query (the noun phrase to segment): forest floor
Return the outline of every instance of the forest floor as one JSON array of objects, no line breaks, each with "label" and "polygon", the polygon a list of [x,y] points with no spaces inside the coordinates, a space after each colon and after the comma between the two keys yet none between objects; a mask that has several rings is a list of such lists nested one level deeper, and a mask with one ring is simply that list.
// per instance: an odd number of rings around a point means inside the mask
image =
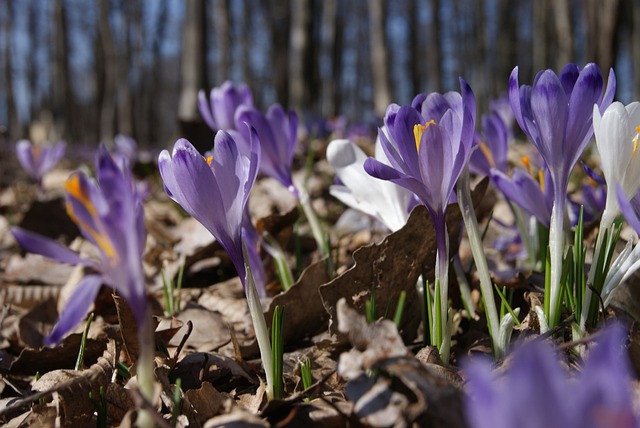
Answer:
[{"label": "forest floor", "polygon": [[[44,192],[38,192],[7,149],[0,156],[0,420],[8,426],[106,426],[132,426],[140,407],[153,407],[157,426],[195,427],[234,426],[397,426],[466,427],[463,390],[465,376],[459,365],[466,358],[492,355],[484,315],[455,309],[452,359],[444,365],[433,347],[425,345],[422,323],[423,302],[414,286],[420,274],[433,272],[435,237],[427,210],[417,207],[404,228],[390,235],[364,217],[340,217],[346,209],[328,194],[334,176],[323,157],[324,143],[318,142],[318,156],[308,188],[316,209],[331,234],[334,274],[328,273],[291,195],[272,179],[260,178],[251,193],[251,210],[258,229],[274,235],[290,255],[296,283],[290,290],[282,291],[268,255],[262,254],[269,278],[269,297],[263,300],[268,326],[275,306],[285,307],[284,398],[267,401],[263,372],[241,283],[230,260],[208,231],[166,196],[154,162],[136,164],[135,173],[150,186],[145,206],[145,220],[148,232],[144,266],[155,319],[157,402],[146,404],[133,386],[137,345],[134,328],[125,303],[104,286],[91,311],[94,315],[79,368],[75,369],[85,324],[81,324],[55,348],[42,345],[83,272],[82,268],[64,265],[22,251],[11,236],[10,227],[17,225],[63,242],[79,252],[90,251],[65,211],[63,184],[69,173],[79,165],[66,161],[44,179]],[[521,324],[514,333],[514,342],[537,336],[538,326],[531,304],[541,300],[542,274],[513,270],[493,280],[510,291],[513,307],[519,307]],[[475,186],[478,217],[485,226],[493,209],[495,215],[505,208],[485,182]],[[462,266],[470,266],[471,256],[465,241],[457,246],[461,225],[457,206],[448,210],[452,253],[459,250]],[[181,266],[185,269],[181,289],[175,292],[176,309],[170,314],[162,281],[176,279]],[[399,330],[384,317],[391,317],[402,290],[408,294]],[[299,367],[309,358],[314,384],[304,390]],[[367,323],[364,314],[373,289],[379,322]],[[453,308],[462,308],[455,274],[451,271],[450,296]],[[507,272],[511,265],[487,249],[494,269]],[[620,316],[637,315],[637,299],[621,297],[629,303]],[[570,337],[570,324],[561,323],[555,337]],[[471,274],[472,298],[478,305],[477,279]],[[501,232],[492,225],[486,238],[488,243]]]}]

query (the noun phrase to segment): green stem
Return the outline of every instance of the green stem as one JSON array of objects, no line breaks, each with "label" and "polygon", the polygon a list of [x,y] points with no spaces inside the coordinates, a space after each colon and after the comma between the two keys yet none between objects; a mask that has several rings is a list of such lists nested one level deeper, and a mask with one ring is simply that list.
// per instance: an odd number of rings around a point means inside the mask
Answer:
[{"label": "green stem", "polygon": [[493,287],[486,258],[484,251],[480,232],[472,201],[470,190],[470,180],[468,167],[466,167],[460,177],[458,183],[457,190],[458,201],[465,225],[470,246],[480,280],[480,286],[484,302],[487,321],[491,335],[494,354],[495,358],[502,358],[504,350],[501,347],[498,333],[500,324],[493,292]]},{"label": "green stem", "polygon": [[267,389],[267,397],[270,401],[274,395],[273,387],[274,380],[271,345],[270,342],[270,335],[266,323],[262,306],[256,289],[255,284],[249,263],[249,259],[245,240],[242,243],[246,277],[245,284],[247,301],[259,348],[266,379]]},{"label": "green stem", "polygon": [[[149,309],[146,309],[141,323],[138,327],[138,338],[140,350],[136,366],[136,374],[137,384],[141,394],[149,403],[154,404],[154,388],[155,384],[154,367],[155,348],[154,333],[152,325],[152,318]],[[142,428],[152,428],[154,425],[153,415],[147,410],[140,409],[138,413],[137,425]]]}]

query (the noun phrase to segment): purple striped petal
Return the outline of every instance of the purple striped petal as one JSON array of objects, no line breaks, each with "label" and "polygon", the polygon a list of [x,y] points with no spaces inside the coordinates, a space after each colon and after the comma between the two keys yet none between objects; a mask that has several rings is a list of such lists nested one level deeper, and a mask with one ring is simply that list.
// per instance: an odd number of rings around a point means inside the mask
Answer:
[{"label": "purple striped petal", "polygon": [[41,255],[50,258],[59,262],[74,265],[80,264],[86,266],[96,267],[94,263],[81,257],[80,255],[57,242],[53,240],[18,227],[11,228],[12,234],[18,243],[25,251]]},{"label": "purple striped petal", "polygon": [[45,339],[45,345],[54,345],[59,343],[67,333],[79,324],[89,312],[93,304],[103,282],[103,278],[98,275],[88,275],[79,281],[72,295],[59,318],[51,333]]}]

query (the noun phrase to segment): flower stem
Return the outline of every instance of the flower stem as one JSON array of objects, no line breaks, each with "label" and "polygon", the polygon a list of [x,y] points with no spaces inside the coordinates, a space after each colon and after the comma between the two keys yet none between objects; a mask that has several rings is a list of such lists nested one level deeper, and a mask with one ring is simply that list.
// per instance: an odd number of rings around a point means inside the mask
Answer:
[{"label": "flower stem", "polygon": [[[155,347],[151,313],[147,308],[141,323],[138,327],[138,338],[140,350],[136,366],[136,374],[137,384],[141,394],[149,403],[154,404],[154,388],[155,384],[154,367]],[[137,426],[144,428],[150,428],[154,426],[154,419],[148,410],[140,409],[138,413],[137,422]]]},{"label": "flower stem", "polygon": [[311,200],[306,190],[301,188],[299,191],[300,198],[299,200],[301,209],[302,209],[311,229],[312,234],[323,257],[329,255],[328,247],[320,221],[312,205]]},{"label": "flower stem", "polygon": [[258,295],[248,259],[248,252],[246,243],[243,239],[242,243],[245,269],[246,273],[245,286],[247,301],[259,348],[266,379],[267,389],[267,396],[270,401],[273,397],[273,392],[274,379],[272,359],[272,354],[269,331],[268,331],[262,306]]},{"label": "flower stem", "polygon": [[494,357],[498,359],[502,357],[504,350],[499,339],[499,333],[500,325],[493,292],[493,287],[483,246],[480,232],[471,197],[468,165],[464,170],[459,179],[457,187],[458,189],[457,193],[460,210],[462,214],[470,246],[480,280],[480,286],[483,297],[487,321],[491,335]]},{"label": "flower stem", "polygon": [[566,193],[556,189],[555,195],[556,195],[552,210],[549,233],[549,245],[551,272],[549,284],[546,284],[545,292],[549,297],[544,299],[549,301],[546,314],[549,328],[555,327],[559,321],[559,312],[560,308],[559,301],[561,297],[561,282],[564,247],[564,213],[565,209]]},{"label": "flower stem", "polygon": [[434,320],[437,326],[435,332],[437,338],[442,339],[438,345],[442,361],[448,364],[451,340],[450,331],[448,327],[449,322],[448,309],[448,279],[449,257],[449,240],[447,230],[445,213],[434,216],[434,224],[436,235],[437,246],[436,265],[435,269],[436,273],[436,290],[434,302],[434,314],[440,314],[440,320]]},{"label": "flower stem", "polygon": [[602,216],[596,241],[595,249],[587,281],[587,286],[584,291],[579,322],[579,328],[578,332],[581,336],[584,334],[591,304],[593,294],[592,287],[594,283],[597,272],[597,267],[600,261],[600,256],[602,252],[602,246],[606,244],[605,237],[610,230],[616,215],[616,213],[605,208]]}]

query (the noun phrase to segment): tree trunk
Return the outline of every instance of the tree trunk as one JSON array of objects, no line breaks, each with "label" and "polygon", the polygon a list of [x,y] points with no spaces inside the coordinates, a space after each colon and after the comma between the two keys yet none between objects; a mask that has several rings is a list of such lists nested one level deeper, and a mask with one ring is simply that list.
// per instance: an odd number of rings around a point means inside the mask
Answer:
[{"label": "tree trunk", "polygon": [[76,124],[78,121],[74,114],[74,108],[75,104],[71,88],[68,58],[69,47],[67,29],[67,18],[62,0],[55,0],[53,4],[54,48],[53,81],[52,79],[52,103],[54,120],[56,125],[58,135],[65,136],[73,141],[77,141],[79,137]]},{"label": "tree trunk", "polygon": [[430,54],[427,62],[428,66],[428,85],[431,91],[442,91],[442,69],[441,65],[442,59],[442,41],[441,37],[440,0],[430,0],[431,8],[431,22],[428,29],[429,44],[432,48],[429,52]]},{"label": "tree trunk", "polygon": [[640,7],[633,7],[633,18],[631,36],[632,63],[633,68],[634,92],[633,100],[637,100],[640,99],[640,31]]},{"label": "tree trunk", "polygon": [[6,2],[6,8],[5,19],[3,23],[3,35],[2,39],[4,43],[3,49],[4,81],[4,89],[6,100],[8,120],[8,135],[12,142],[24,136],[23,135],[17,109],[14,90],[13,77],[12,44],[11,42],[12,38],[14,15],[13,6],[13,2]]},{"label": "tree trunk", "polygon": [[186,9],[183,30],[183,42],[181,68],[181,90],[178,108],[178,119],[182,122],[193,122],[199,120],[200,116],[197,107],[197,95],[199,90],[205,88],[204,63],[205,55],[203,55],[205,47],[205,42],[203,38],[204,29],[203,28],[204,0],[186,0]]},{"label": "tree trunk", "polygon": [[336,10],[335,37],[332,52],[332,68],[333,90],[332,96],[333,98],[333,114],[335,115],[342,114],[343,100],[343,90],[341,82],[343,71],[344,31],[343,27],[344,19],[344,4],[342,1],[338,1]]},{"label": "tree trunk", "polygon": [[539,70],[547,68],[547,8],[547,0],[537,0],[533,6],[533,32],[532,41],[533,69],[535,74]]},{"label": "tree trunk", "polygon": [[[230,79],[231,63],[231,57],[230,48],[231,44],[230,35],[230,28],[231,16],[229,8],[229,0],[216,0],[214,4],[215,16],[215,26],[216,40],[220,59],[217,68],[217,74],[216,79],[219,85],[226,80]],[[245,7],[245,17],[249,12],[251,7]],[[250,31],[242,31],[246,34]],[[247,29],[250,27],[243,27]]]},{"label": "tree trunk", "polygon": [[299,111],[309,108],[310,98],[308,77],[309,78],[309,69],[308,65],[309,55],[311,48],[311,42],[309,29],[312,22],[312,0],[298,0],[291,3],[291,23],[289,69],[289,106]]},{"label": "tree trunk", "polygon": [[369,0],[369,29],[372,79],[373,83],[373,103],[374,113],[379,117],[384,116],[387,107],[391,102],[391,97],[388,70],[389,66],[388,57],[389,57],[385,38],[385,21],[384,0]]},{"label": "tree trunk", "polygon": [[289,80],[288,69],[289,24],[289,13],[288,2],[285,0],[263,0],[263,9],[268,13],[268,30],[271,36],[271,56],[273,59],[273,72],[272,77],[273,83],[276,93],[276,100],[286,108],[288,105],[288,84]]},{"label": "tree trunk", "polygon": [[112,141],[114,136],[114,132],[116,112],[116,98],[117,60],[115,46],[109,18],[109,2],[104,0],[98,0],[99,10],[99,15],[98,30],[100,35],[101,47],[103,54],[103,67],[102,94],[103,94],[100,112],[100,121],[99,129],[100,141],[105,142]]},{"label": "tree trunk", "polygon": [[552,3],[557,41],[557,46],[558,50],[556,56],[556,62],[555,66],[558,71],[573,59],[573,43],[569,1],[567,0],[555,0],[550,3]]},{"label": "tree trunk", "polygon": [[603,0],[598,3],[599,8],[598,13],[598,46],[597,61],[602,71],[606,74],[610,68],[614,65],[614,52],[615,48],[614,43],[616,28],[617,15],[619,4],[619,0]]},{"label": "tree trunk", "polygon": [[422,64],[424,56],[422,54],[424,48],[420,38],[421,30],[419,14],[418,0],[409,0],[408,8],[409,36],[411,50],[413,53],[410,58],[411,95],[414,96],[422,91]]},{"label": "tree trunk", "polygon": [[[337,19],[336,12],[336,4],[337,0],[325,0],[322,4],[323,8],[322,10],[321,39],[322,61],[331,64],[332,69],[335,65],[333,55],[333,50],[335,46],[336,32],[337,31],[336,24]],[[323,117],[328,118],[335,114],[334,98],[335,84],[332,74],[327,66],[321,76],[321,103],[320,112]]]}]

